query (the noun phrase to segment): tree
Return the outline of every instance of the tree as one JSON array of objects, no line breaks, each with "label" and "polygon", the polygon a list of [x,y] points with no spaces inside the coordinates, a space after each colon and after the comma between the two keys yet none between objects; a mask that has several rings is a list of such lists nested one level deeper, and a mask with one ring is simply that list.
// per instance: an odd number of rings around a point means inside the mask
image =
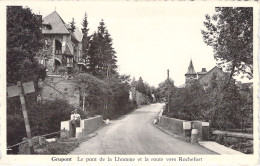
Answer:
[{"label": "tree", "polygon": [[82,31],[83,36],[82,41],[82,57],[86,60],[88,60],[89,57],[88,52],[89,54],[90,41],[92,36],[90,35],[89,37],[88,30],[89,32],[87,17],[87,13],[85,13],[82,23],[82,28],[83,26]]},{"label": "tree", "polygon": [[43,43],[41,28],[41,19],[38,15],[33,14],[29,8],[23,8],[20,6],[8,6],[7,9],[7,84],[15,84],[19,81],[27,82],[28,81],[33,81],[37,82],[39,78],[44,79],[45,75],[45,68],[37,62],[36,57],[35,59],[36,55],[41,49],[42,51]]},{"label": "tree", "polygon": [[211,79],[209,88],[207,90],[208,97],[210,105],[209,111],[208,118],[211,122],[210,126],[224,130],[228,129],[237,128],[239,127],[240,121],[241,120],[240,115],[241,115],[242,99],[237,86],[234,81],[230,82],[229,86],[223,91],[223,87],[226,86],[226,80],[224,76],[224,78],[216,79],[216,76],[213,75]]},{"label": "tree", "polygon": [[107,73],[109,67],[109,72],[114,73],[115,75],[117,66],[116,63],[117,62],[115,53],[113,46],[112,39],[106,28],[104,23],[103,20],[99,24],[97,33],[95,32],[94,31],[93,38],[90,43],[89,52],[89,70],[93,75],[98,77],[98,78],[102,79],[106,78]]},{"label": "tree", "polygon": [[77,23],[73,20],[75,19],[73,17],[71,23],[70,21],[71,31],[74,32],[76,28],[75,24]]},{"label": "tree", "polygon": [[223,67],[230,72],[230,76],[227,83],[229,83],[233,75],[246,74],[249,79],[253,78],[253,7],[216,7],[215,9],[216,13],[211,17],[208,15],[206,15],[206,20],[204,23],[206,30],[201,31],[204,41],[208,46],[212,46],[214,53],[214,57],[219,63]]},{"label": "tree", "polygon": [[141,93],[145,94],[146,91],[144,82],[143,81],[142,77],[139,77],[139,79],[136,86],[136,90],[140,92]]},{"label": "tree", "polygon": [[80,91],[81,96],[86,96],[85,101],[85,106],[86,110],[101,114],[102,114],[103,108],[103,104],[105,96],[108,92],[106,85],[104,81],[97,78],[89,74],[84,73],[80,73],[75,77],[76,85],[76,86]]},{"label": "tree", "polygon": [[168,90],[168,84],[169,86],[170,88],[170,96],[174,90],[174,82],[170,77],[169,79],[169,84],[168,83],[168,80],[167,79],[159,84],[159,87],[157,89],[157,99],[158,97],[160,101],[166,101],[167,93],[169,92],[167,92]]}]

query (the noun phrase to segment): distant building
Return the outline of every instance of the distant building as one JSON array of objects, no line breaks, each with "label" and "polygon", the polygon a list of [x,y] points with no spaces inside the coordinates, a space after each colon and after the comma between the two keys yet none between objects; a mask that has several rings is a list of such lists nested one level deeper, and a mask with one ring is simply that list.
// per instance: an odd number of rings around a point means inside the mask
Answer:
[{"label": "distant building", "polygon": [[39,62],[44,65],[47,69],[47,75],[54,75],[58,73],[58,68],[62,66],[65,70],[64,72],[71,73],[73,69],[84,70],[86,67],[83,59],[82,58],[82,40],[83,36],[79,29],[77,28],[73,31],[70,25],[65,23],[56,11],[43,18],[43,23],[42,32],[44,40],[44,47],[41,55],[38,56]]},{"label": "distant building", "polygon": [[185,86],[188,86],[196,80],[198,80],[204,87],[205,89],[208,86],[211,79],[214,74],[218,77],[217,78],[223,77],[227,74],[226,73],[222,71],[222,69],[216,66],[213,68],[208,72],[207,72],[206,68],[202,68],[202,71],[196,73],[193,65],[192,60],[191,60],[189,65],[187,73],[185,75],[186,80],[185,82]]},{"label": "distant building", "polygon": [[194,80],[198,79],[197,78],[197,74],[194,69],[193,64],[191,59],[190,64],[191,65],[189,65],[187,73],[186,72],[185,77],[186,79],[185,84],[188,85],[194,82]]}]

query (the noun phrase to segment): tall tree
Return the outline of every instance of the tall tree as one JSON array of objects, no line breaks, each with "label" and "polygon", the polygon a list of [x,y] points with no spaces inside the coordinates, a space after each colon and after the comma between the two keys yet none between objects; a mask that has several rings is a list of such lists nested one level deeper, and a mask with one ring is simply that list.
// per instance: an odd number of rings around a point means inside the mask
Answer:
[{"label": "tall tree", "polygon": [[139,79],[136,86],[136,90],[144,94],[146,93],[146,90],[144,82],[142,78],[143,77],[139,77]]},{"label": "tall tree", "polygon": [[[35,57],[42,50],[43,44],[41,28],[42,22],[41,17],[37,15],[33,14],[29,8],[24,8],[21,6],[7,6],[7,54],[6,52],[7,59],[7,86],[15,84],[19,81],[26,82],[30,81],[34,81],[36,86],[39,78],[45,79],[44,78],[46,74],[43,66],[39,64]],[[7,128],[7,143],[11,145],[22,141],[22,138],[26,136],[26,132],[23,117],[20,106],[21,108],[19,97],[14,97],[12,98],[7,98]],[[30,108],[31,104],[35,102],[36,97],[36,93],[31,93],[26,96],[27,103],[31,103],[28,106],[28,117],[30,121],[32,117],[30,115]]]},{"label": "tall tree", "polygon": [[204,42],[208,45],[213,47],[214,54],[214,58],[218,61],[220,65],[230,72],[230,76],[227,83],[229,83],[233,75],[246,74],[249,79],[253,78],[253,7],[216,7],[215,9],[216,13],[211,17],[208,15],[206,15],[206,20],[204,23],[206,30],[201,31],[203,36]]},{"label": "tall tree", "polygon": [[71,23],[70,21],[71,31],[74,32],[76,28],[75,24],[77,23],[73,20],[75,19],[73,17]]},{"label": "tall tree", "polygon": [[89,54],[90,41],[92,36],[88,34],[89,31],[87,17],[87,13],[85,13],[82,23],[82,28],[83,26],[82,31],[83,36],[82,41],[82,58],[86,60],[87,62],[88,65],[89,63],[88,59],[89,57],[88,52]]},{"label": "tall tree", "polygon": [[17,83],[17,81],[35,81],[37,82],[39,78],[44,78],[45,74],[45,70],[43,66],[38,63],[35,57],[37,53],[41,50],[43,46],[43,42],[41,28],[41,17],[37,15],[33,14],[29,8],[24,8],[20,6],[8,6],[7,9],[7,83],[10,84]]},{"label": "tall tree", "polygon": [[93,35],[89,49],[89,67],[90,71],[93,75],[97,76],[102,79],[106,78],[108,73],[112,72],[111,73],[115,74],[117,66],[116,63],[117,62],[115,53],[113,46],[112,39],[110,35],[107,30],[103,20],[99,24],[97,34],[96,31]]}]

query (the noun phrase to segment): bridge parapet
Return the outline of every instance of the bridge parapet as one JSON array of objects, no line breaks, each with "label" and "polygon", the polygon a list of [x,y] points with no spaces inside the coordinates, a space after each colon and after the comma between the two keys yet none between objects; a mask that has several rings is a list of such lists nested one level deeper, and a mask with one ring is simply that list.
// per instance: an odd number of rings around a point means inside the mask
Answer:
[{"label": "bridge parapet", "polygon": [[[86,119],[82,119],[80,122],[80,127],[78,127],[76,128],[76,132],[75,136],[76,138],[80,138],[86,135],[95,130],[101,126],[102,126],[103,122],[103,116],[101,115],[99,115],[94,117]],[[67,120],[69,121],[62,121],[61,124],[61,130],[65,130],[61,132],[60,135],[61,138],[68,138],[73,137],[73,130],[71,122],[71,120]]]},{"label": "bridge parapet", "polygon": [[198,131],[198,140],[201,141],[205,141],[209,140],[209,124],[208,122],[196,121],[189,121],[172,118],[167,117],[163,116],[160,116],[158,117],[159,121],[158,125],[163,128],[174,134],[186,137],[190,137],[191,135],[191,130],[193,129],[197,129]]}]

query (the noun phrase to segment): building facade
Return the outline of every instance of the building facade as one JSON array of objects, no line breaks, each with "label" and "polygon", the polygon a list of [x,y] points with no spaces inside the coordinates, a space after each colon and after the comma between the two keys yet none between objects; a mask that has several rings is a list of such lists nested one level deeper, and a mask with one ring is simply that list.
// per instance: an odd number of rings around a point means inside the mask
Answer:
[{"label": "building facade", "polygon": [[86,66],[82,57],[82,38],[83,36],[79,29],[77,28],[73,30],[69,24],[66,24],[56,11],[43,18],[43,23],[42,32],[44,40],[44,47],[42,53],[38,57],[40,63],[46,67],[47,75],[54,75],[67,72],[69,74],[73,72],[73,70],[84,70]]},{"label": "building facade", "polygon": [[193,65],[192,60],[191,60],[189,65],[187,73],[185,75],[185,86],[188,86],[196,80],[197,80],[202,84],[204,88],[207,88],[209,85],[209,83],[213,75],[216,75],[217,78],[220,78],[226,76],[224,75],[228,75],[226,73],[222,71],[222,69],[216,66],[211,69],[211,70],[207,72],[206,68],[201,68],[203,69],[199,72],[195,72],[194,66]]}]

